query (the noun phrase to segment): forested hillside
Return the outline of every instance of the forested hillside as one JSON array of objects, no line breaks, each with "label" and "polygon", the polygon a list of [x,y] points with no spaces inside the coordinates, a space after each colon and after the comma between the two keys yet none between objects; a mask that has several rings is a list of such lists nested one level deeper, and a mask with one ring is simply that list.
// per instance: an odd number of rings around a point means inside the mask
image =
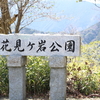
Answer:
[{"label": "forested hillside", "polygon": [[[90,27],[85,30],[81,31],[80,33],[82,37],[82,42],[85,44],[87,44],[94,41],[100,40],[100,22]],[[20,33],[27,34],[40,33],[44,34],[45,32],[40,31],[33,29],[35,30],[28,28],[24,28],[24,29],[20,31]],[[47,31],[46,33],[48,33]]]},{"label": "forested hillside", "polygon": [[22,34],[27,34],[40,33],[45,33],[34,29],[26,28],[23,29],[19,32]]},{"label": "forested hillside", "polygon": [[82,36],[83,43],[89,43],[93,41],[100,40],[100,22],[90,27],[85,30],[81,31],[80,33]]}]

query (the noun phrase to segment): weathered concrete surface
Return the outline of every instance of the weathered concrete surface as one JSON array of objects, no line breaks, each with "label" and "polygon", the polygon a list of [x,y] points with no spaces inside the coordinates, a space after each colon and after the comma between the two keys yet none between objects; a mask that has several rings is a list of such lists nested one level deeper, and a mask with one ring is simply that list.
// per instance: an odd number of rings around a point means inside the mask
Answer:
[{"label": "weathered concrete surface", "polygon": [[49,60],[49,66],[51,67],[50,76],[50,100],[66,100],[66,57],[51,57]]},{"label": "weathered concrete surface", "polygon": [[[28,34],[14,34],[6,35],[0,34],[0,55],[20,55],[25,56],[29,55],[38,56],[58,56],[56,55],[61,56],[79,56],[80,54],[80,49],[81,37],[77,35],[73,35],[59,34],[31,34],[32,35]],[[72,50],[73,49],[75,50]]]},{"label": "weathered concrete surface", "polygon": [[25,74],[26,70],[25,72],[26,57],[16,56],[8,56],[7,60],[8,59],[9,74],[9,99],[12,100],[26,100],[26,78]]},{"label": "weathered concrete surface", "polygon": [[62,68],[66,66],[66,61],[67,63],[66,57],[60,56],[52,56],[54,57],[50,57],[49,60],[49,67],[54,68]]},{"label": "weathered concrete surface", "polygon": [[50,100],[66,100],[66,68],[57,69],[51,68],[50,77]]},{"label": "weathered concrete surface", "polygon": [[25,65],[27,61],[25,60],[27,60],[26,57],[15,55],[17,56],[9,56],[7,59],[7,66],[10,67],[21,67]]}]

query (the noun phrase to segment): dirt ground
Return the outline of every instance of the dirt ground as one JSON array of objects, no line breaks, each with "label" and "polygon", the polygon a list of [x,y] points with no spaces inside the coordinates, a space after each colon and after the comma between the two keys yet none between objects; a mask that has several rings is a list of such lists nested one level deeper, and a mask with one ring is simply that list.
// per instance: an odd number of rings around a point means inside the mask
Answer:
[{"label": "dirt ground", "polygon": [[[71,98],[66,98],[66,100],[100,100],[100,98],[83,98],[85,99],[81,98],[79,99]],[[37,98],[35,99],[26,99],[29,100],[50,100],[48,99]],[[0,98],[0,100],[10,100],[7,98]]]}]

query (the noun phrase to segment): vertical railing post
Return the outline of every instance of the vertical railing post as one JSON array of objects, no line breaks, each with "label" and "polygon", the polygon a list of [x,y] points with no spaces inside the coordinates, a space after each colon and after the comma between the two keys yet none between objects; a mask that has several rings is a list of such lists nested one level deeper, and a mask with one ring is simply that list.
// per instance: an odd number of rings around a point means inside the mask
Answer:
[{"label": "vertical railing post", "polygon": [[50,76],[50,100],[66,100],[66,64],[67,60],[66,62],[66,57],[56,56],[58,57],[50,57],[49,60],[49,66],[51,67]]},{"label": "vertical railing post", "polygon": [[14,56],[8,56],[7,59],[7,65],[9,69],[9,99],[12,100],[26,100],[26,78],[25,74],[26,70],[25,72],[26,57],[22,56],[16,56],[18,55]]}]

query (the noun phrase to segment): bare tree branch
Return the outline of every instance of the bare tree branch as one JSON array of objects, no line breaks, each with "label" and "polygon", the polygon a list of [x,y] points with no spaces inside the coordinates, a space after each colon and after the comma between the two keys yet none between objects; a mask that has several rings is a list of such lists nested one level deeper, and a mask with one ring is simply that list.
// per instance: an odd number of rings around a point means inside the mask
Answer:
[{"label": "bare tree branch", "polygon": [[96,3],[96,0],[95,1],[95,6],[99,8],[100,8],[100,5],[99,7]]},{"label": "bare tree branch", "polygon": [[[15,32],[17,33],[22,29],[33,22],[35,20],[42,17],[46,17],[56,20],[54,19],[58,19],[54,16],[56,16],[56,14],[52,14],[51,16],[51,12],[48,12],[50,8],[51,9],[53,6],[53,4],[48,1],[40,0],[9,0],[9,3],[8,0],[0,0],[1,15],[0,16],[1,16],[0,21],[0,31],[1,29],[3,33],[8,34],[8,32],[11,32],[10,26],[12,25],[10,24],[16,23],[15,26]],[[12,10],[12,8],[16,9],[17,10]],[[11,14],[14,13],[15,15],[15,16]],[[17,18],[16,15],[16,14],[18,14]],[[11,15],[13,16],[11,19]],[[10,8],[11,10],[11,11],[9,10]]]}]

